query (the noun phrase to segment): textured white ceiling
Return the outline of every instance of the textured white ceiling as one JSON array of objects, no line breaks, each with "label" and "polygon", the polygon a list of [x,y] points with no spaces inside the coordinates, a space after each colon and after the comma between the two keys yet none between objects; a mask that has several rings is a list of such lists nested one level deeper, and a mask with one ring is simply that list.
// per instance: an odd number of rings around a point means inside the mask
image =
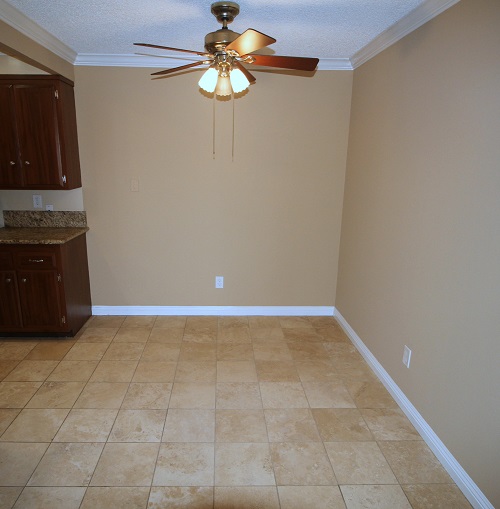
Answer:
[{"label": "textured white ceiling", "polygon": [[[133,46],[133,42],[144,42],[202,51],[205,34],[218,29],[220,25],[210,11],[211,0],[0,0],[0,17],[9,23],[9,16],[2,16],[2,10],[13,7],[63,43],[78,55],[131,55],[138,52],[138,48]],[[270,2],[263,0],[240,0],[240,13],[229,27],[239,33],[250,27],[276,38],[277,42],[270,47],[277,55],[310,56],[322,59],[350,59],[391,27],[412,16],[415,11],[426,14],[440,11],[459,0],[275,0]],[[185,54],[168,52],[168,56],[190,58]],[[181,65],[180,61],[172,61],[173,65]],[[162,55],[167,53],[155,52]]]}]

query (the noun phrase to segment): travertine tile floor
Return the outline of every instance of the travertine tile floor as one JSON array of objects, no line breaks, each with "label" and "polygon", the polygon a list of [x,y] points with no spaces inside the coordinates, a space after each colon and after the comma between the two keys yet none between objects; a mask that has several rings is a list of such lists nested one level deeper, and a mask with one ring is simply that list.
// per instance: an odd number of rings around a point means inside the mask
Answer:
[{"label": "travertine tile floor", "polygon": [[382,385],[378,381],[332,317],[139,317],[97,316],[73,339],[2,339],[0,347],[0,508],[129,509],[135,508],[302,509],[368,508],[399,509],[466,508],[469,504]]}]

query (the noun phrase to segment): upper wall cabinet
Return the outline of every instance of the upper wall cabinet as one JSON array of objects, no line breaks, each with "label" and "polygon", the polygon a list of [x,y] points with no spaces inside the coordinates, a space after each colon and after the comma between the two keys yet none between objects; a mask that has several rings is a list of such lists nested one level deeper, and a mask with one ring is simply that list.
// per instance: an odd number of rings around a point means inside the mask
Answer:
[{"label": "upper wall cabinet", "polygon": [[81,187],[81,178],[78,147],[74,93],[72,82],[61,76],[43,75],[0,75],[0,189],[29,189],[40,190],[49,189],[66,190]]}]

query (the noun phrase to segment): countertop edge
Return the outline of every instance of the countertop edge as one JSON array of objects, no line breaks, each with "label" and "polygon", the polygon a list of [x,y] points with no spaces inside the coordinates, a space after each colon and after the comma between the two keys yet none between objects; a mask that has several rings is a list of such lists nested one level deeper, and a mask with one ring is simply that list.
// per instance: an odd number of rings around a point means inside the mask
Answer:
[{"label": "countertop edge", "polygon": [[64,244],[81,235],[83,235],[89,231],[89,227],[5,227],[0,229],[0,245],[57,245]]}]

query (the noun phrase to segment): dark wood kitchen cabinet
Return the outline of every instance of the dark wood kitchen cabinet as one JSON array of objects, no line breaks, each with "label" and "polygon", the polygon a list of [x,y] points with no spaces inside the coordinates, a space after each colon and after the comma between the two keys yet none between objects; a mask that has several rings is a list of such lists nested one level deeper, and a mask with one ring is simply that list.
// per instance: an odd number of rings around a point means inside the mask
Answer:
[{"label": "dark wood kitchen cabinet", "polygon": [[0,189],[56,189],[61,190],[81,187],[81,179],[76,122],[76,116],[73,83],[62,76],[44,75],[0,75]]},{"label": "dark wood kitchen cabinet", "polygon": [[55,245],[0,245],[0,333],[4,335],[9,334],[22,335],[45,334],[67,336],[73,336],[91,316],[91,305],[86,243],[85,235],[81,235],[63,244]]}]

